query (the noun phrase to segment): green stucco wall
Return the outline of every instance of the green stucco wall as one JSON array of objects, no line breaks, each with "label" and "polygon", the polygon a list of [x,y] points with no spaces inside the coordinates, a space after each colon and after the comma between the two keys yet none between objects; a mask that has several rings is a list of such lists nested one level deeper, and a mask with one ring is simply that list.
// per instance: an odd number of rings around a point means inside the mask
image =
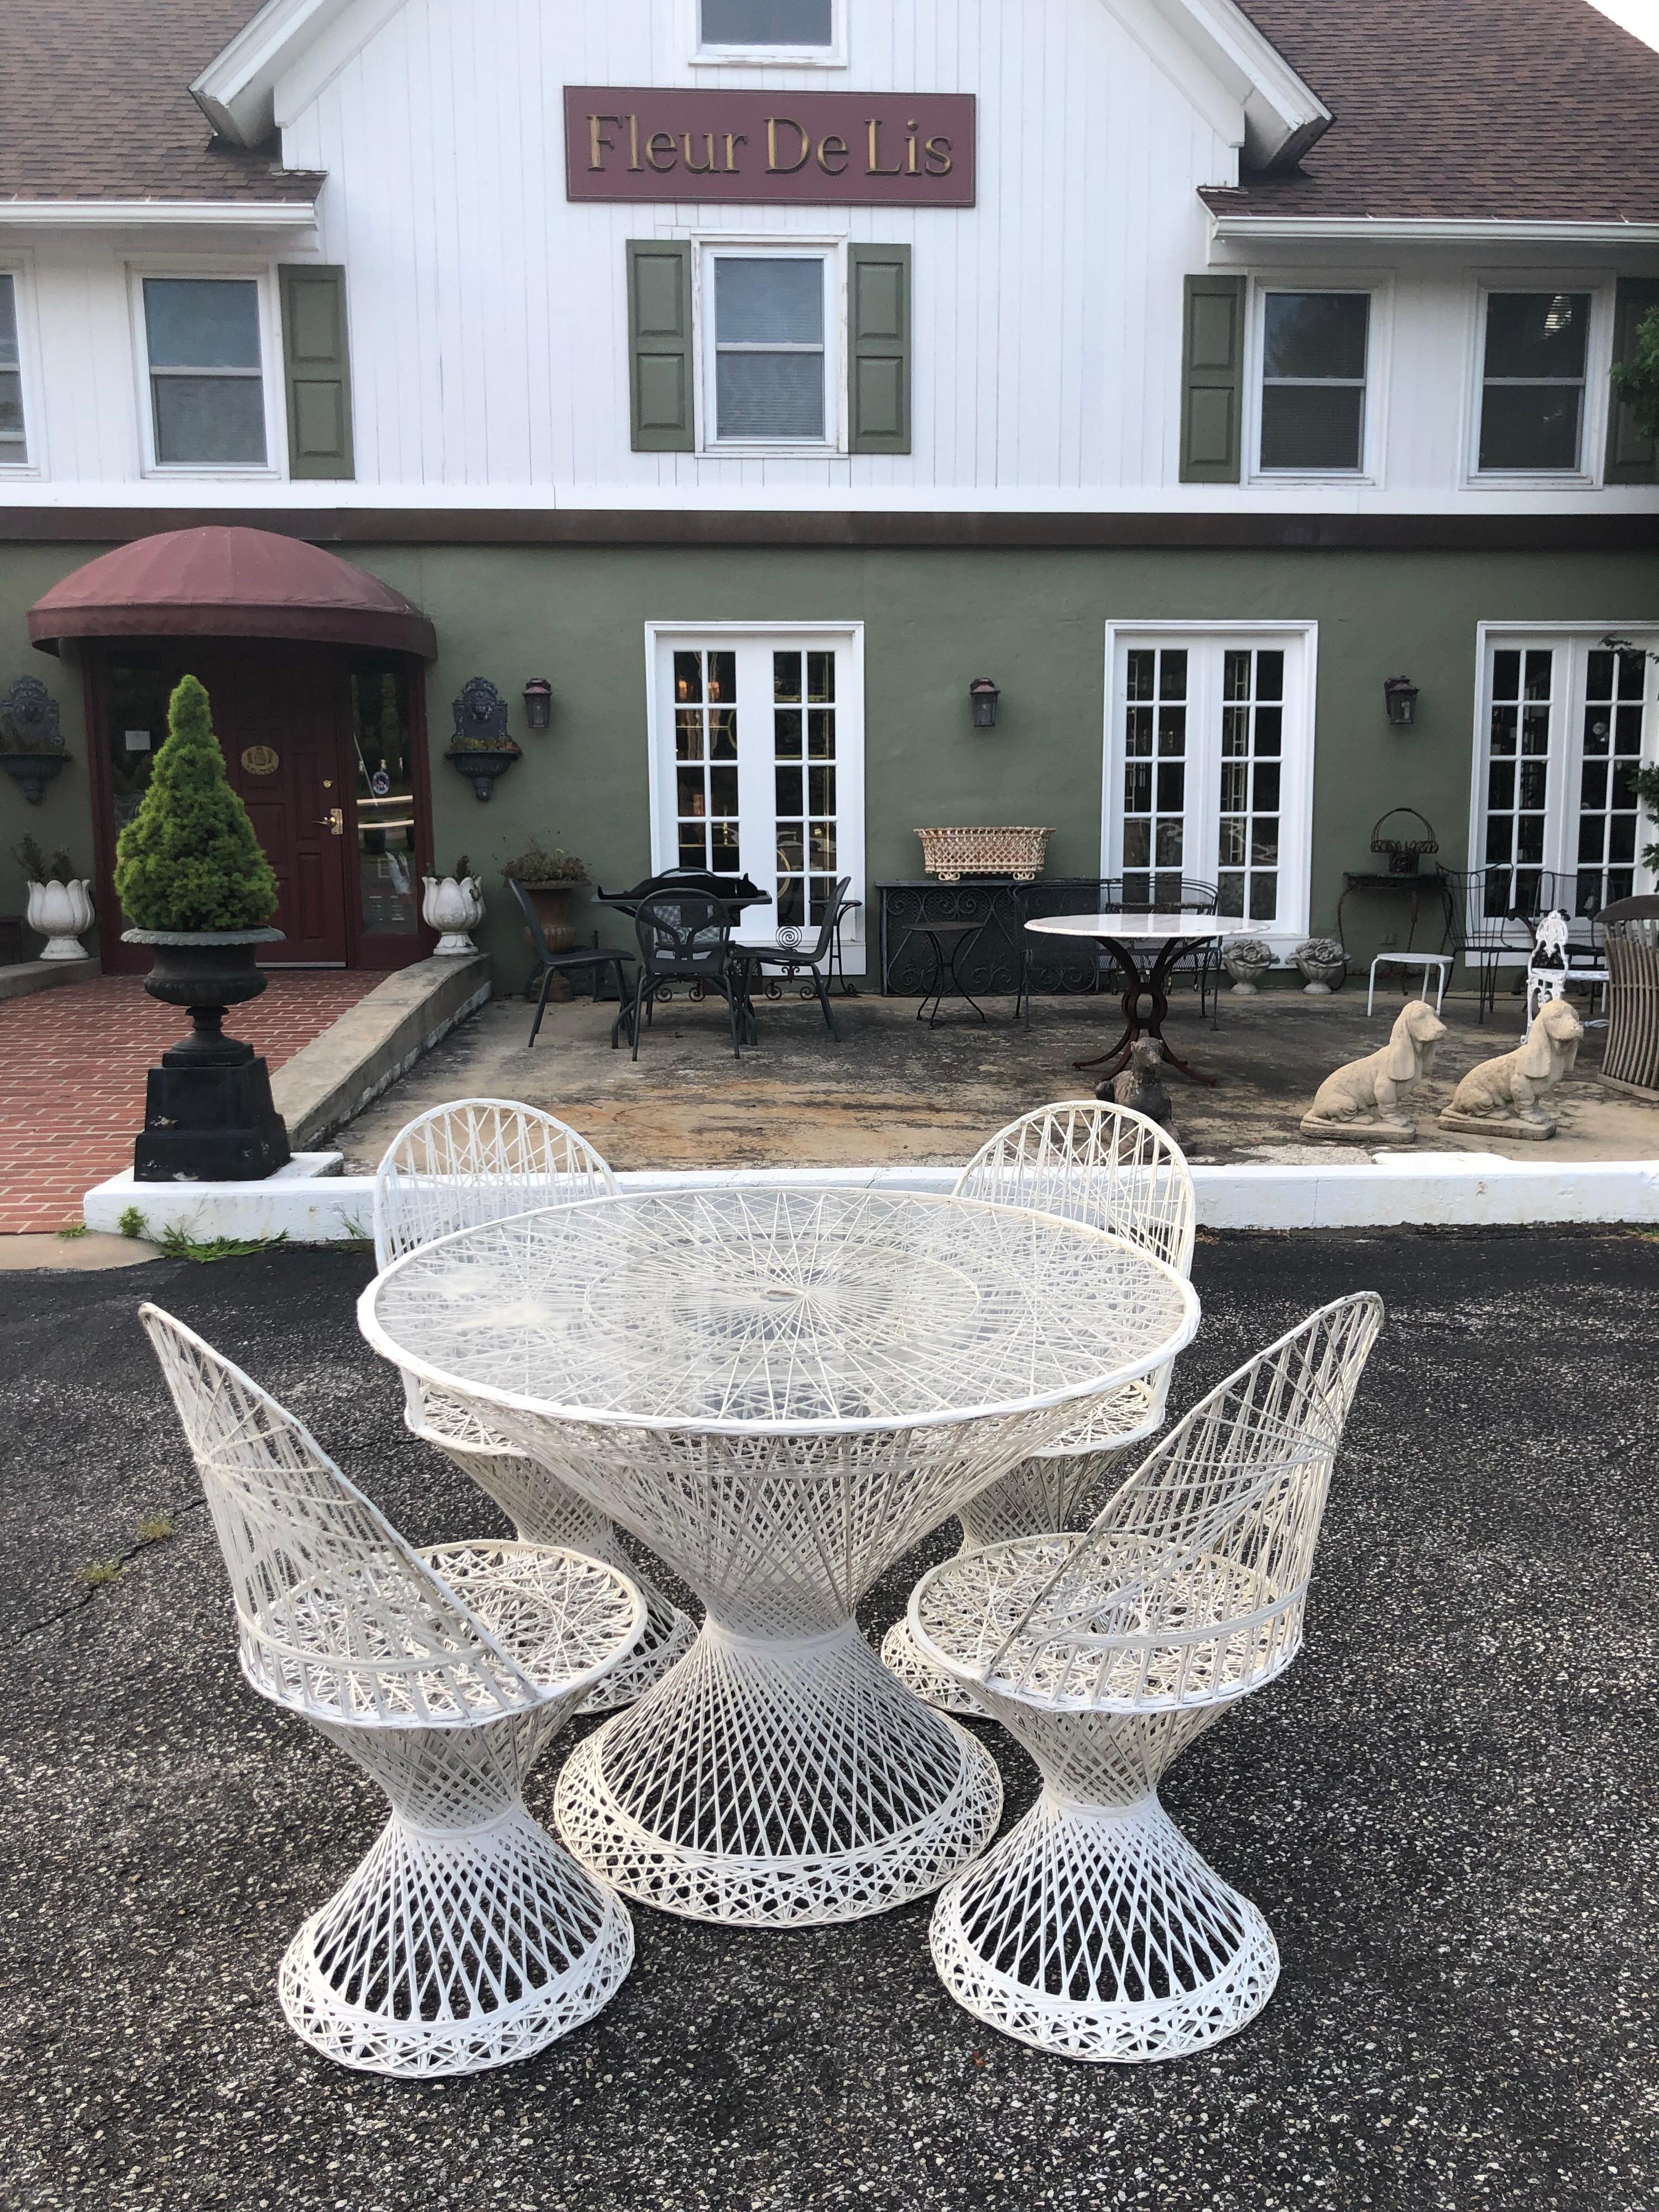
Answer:
[{"label": "green stucco wall", "polygon": [[[532,833],[581,854],[604,881],[630,882],[649,868],[643,629],[646,620],[860,620],[866,624],[866,863],[869,883],[920,872],[917,823],[1052,823],[1051,872],[1090,873],[1099,866],[1104,622],[1162,618],[1312,620],[1319,623],[1312,929],[1332,927],[1344,869],[1375,870],[1367,840],[1376,817],[1398,804],[1418,807],[1436,826],[1448,864],[1464,864],[1479,622],[1510,619],[1640,626],[1659,617],[1659,556],[1347,552],[727,550],[379,547],[353,552],[432,615],[441,648],[428,680],[436,858],[446,867],[465,849],[497,895],[496,864]],[[22,891],[9,849],[25,827],[91,861],[79,676],[27,646],[23,612],[35,597],[102,546],[0,547],[0,685],[28,669],[55,689],[76,762],[40,808],[27,808],[9,780],[1,792],[0,911],[18,911]],[[508,696],[525,757],[483,806],[439,755],[451,725],[448,703],[471,674],[487,675]],[[1352,900],[1346,919],[1351,952],[1366,959],[1381,933],[1404,926],[1404,908]],[[525,734],[519,695],[529,676],[546,675],[554,693],[554,730],[544,738]],[[1382,707],[1384,677],[1410,674],[1422,691],[1416,728],[1394,732]],[[1003,688],[999,727],[976,733],[969,726],[966,686],[983,672]],[[512,922],[498,897],[483,933],[513,981],[523,972]]]}]

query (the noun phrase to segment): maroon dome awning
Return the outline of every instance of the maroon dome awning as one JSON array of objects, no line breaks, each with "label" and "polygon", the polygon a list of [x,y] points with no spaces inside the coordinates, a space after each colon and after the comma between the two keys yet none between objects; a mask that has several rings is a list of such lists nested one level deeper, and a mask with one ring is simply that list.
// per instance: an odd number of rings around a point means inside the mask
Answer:
[{"label": "maroon dome awning", "polygon": [[390,586],[329,550],[297,538],[249,527],[209,526],[143,537],[93,560],[60,581],[30,608],[26,619],[35,646],[55,653],[63,640],[119,637],[216,637],[325,642],[403,651],[432,660],[437,653],[434,626],[422,611]]}]

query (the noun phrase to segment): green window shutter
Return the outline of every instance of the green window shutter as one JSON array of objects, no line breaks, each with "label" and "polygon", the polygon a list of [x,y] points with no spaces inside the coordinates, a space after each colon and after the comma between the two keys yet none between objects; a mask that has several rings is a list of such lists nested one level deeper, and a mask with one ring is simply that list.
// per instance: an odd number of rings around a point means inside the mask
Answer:
[{"label": "green window shutter", "polygon": [[[1653,442],[1641,436],[1629,405],[1613,401],[1611,405],[1604,480],[1610,484],[1650,483],[1659,479]],[[1617,283],[1613,359],[1622,362],[1634,355],[1637,329],[1647,313],[1659,305],[1659,278],[1620,278]]]},{"label": "green window shutter", "polygon": [[911,363],[910,248],[906,246],[852,245],[848,260],[849,312],[849,450],[854,453],[908,453],[911,450]]},{"label": "green window shutter", "polygon": [[627,264],[632,449],[647,452],[686,452],[695,449],[691,296],[691,246],[688,241],[628,241]]},{"label": "green window shutter", "polygon": [[354,474],[349,366],[348,353],[344,269],[339,266],[285,264],[279,268],[289,454],[289,474],[294,479],[350,479]]},{"label": "green window shutter", "polygon": [[1189,276],[1185,279],[1180,477],[1183,483],[1237,483],[1242,478],[1242,401],[1245,280],[1242,276]]}]

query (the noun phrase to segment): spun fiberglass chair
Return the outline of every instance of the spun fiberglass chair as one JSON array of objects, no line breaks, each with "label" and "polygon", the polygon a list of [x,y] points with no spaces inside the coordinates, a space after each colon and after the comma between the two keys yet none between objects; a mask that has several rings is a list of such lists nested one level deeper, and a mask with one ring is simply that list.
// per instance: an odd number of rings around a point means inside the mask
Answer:
[{"label": "spun fiberglass chair", "polygon": [[593,1685],[633,1648],[645,1618],[642,1595],[617,1569],[573,1551],[484,1540],[415,1553],[295,1420],[239,1370],[166,1313],[149,1304],[140,1310],[192,1450],[234,1595],[242,1673],[257,1693],[310,1721],[384,1790],[392,1810],[378,1839],[341,1890],[295,1934],[279,1969],[279,1997],[290,2027],[319,2053],[347,2067],[404,2078],[461,2075],[526,2058],[594,2014],[625,1978],[634,1954],[631,1923],[617,1898],[587,1875],[523,1806],[524,1778]]},{"label": "spun fiberglass chair", "polygon": [[[1194,1235],[1194,1192],[1181,1147],[1159,1126],[1133,1110],[1091,1099],[1051,1104],[1016,1120],[991,1139],[964,1170],[955,1187],[956,1196],[1030,1207],[1114,1231],[1189,1277]],[[1065,1530],[1088,1499],[1097,1498],[1130,1451],[1155,1434],[1164,1419],[1173,1362],[1125,1387],[1084,1429],[1015,1467],[960,1509],[964,1551],[1023,1536]],[[914,1692],[942,1711],[971,1714],[982,1710],[955,1679],[923,1662],[902,1617],[883,1638],[882,1660]]]},{"label": "spun fiberglass chair", "polygon": [[[603,1158],[580,1134],[550,1115],[514,1102],[479,1098],[449,1103],[415,1118],[393,1139],[377,1170],[374,1205],[375,1255],[380,1270],[412,1249],[456,1231],[520,1212],[616,1194],[616,1180]],[[465,1401],[404,1374],[405,1424],[415,1436],[442,1451],[502,1510],[523,1541],[565,1545],[623,1568],[640,1584],[647,1606],[645,1630],[635,1653],[594,1688],[583,1710],[606,1712],[632,1703],[690,1647],[696,1627],[623,1556],[610,1519],[489,1429]]]},{"label": "spun fiberglass chair", "polygon": [[932,1954],[948,1990],[973,2014],[1020,2041],[1079,2060],[1132,2061],[1180,2057],[1240,2029],[1267,2003],[1279,1976],[1279,1949],[1261,1913],[1210,1868],[1159,1804],[1157,1784],[1167,1767],[1237,1700],[1276,1680],[1301,1649],[1305,1600],[1330,1477],[1354,1390],[1382,1321],[1382,1301],[1367,1292],[1328,1305],[1241,1369],[1177,1425],[1084,1533],[1028,1537],[960,1555],[924,1576],[910,1599],[909,1627],[924,1658],[955,1674],[1038,1763],[1045,1787],[1025,1818],[942,1892],[931,1924]]}]

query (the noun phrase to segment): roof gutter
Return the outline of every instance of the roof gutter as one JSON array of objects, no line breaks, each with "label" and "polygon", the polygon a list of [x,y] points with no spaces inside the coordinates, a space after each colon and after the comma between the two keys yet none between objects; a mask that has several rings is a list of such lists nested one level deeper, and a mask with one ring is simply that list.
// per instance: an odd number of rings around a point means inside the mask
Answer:
[{"label": "roof gutter", "polygon": [[181,228],[254,230],[315,228],[317,221],[316,205],[312,198],[275,201],[220,201],[18,199],[0,199],[0,230],[20,228],[90,229]]},{"label": "roof gutter", "polygon": [[1367,240],[1392,243],[1609,245],[1645,246],[1659,245],[1659,222],[1528,220],[1474,218],[1364,216],[1314,217],[1232,214],[1212,210],[1212,238],[1243,242],[1346,241]]}]

